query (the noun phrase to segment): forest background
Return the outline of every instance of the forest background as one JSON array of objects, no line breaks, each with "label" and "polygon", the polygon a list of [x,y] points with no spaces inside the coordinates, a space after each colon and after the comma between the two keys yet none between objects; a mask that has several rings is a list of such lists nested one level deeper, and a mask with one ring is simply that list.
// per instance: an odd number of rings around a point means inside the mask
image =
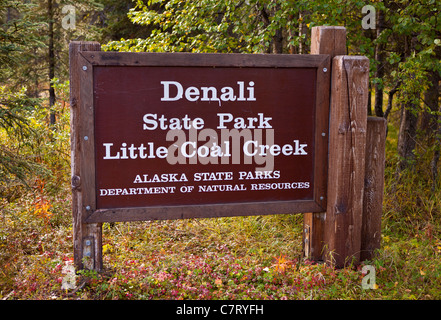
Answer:
[{"label": "forest background", "polygon": [[[116,1],[0,0],[0,299],[239,299],[441,299],[441,184],[440,174],[441,128],[440,91],[441,69],[441,2],[434,0],[359,1],[355,0],[280,1],[276,0]],[[103,50],[148,52],[195,52],[309,54],[311,27],[319,25],[345,26],[347,30],[347,54],[368,56],[370,63],[370,84],[371,96],[366,113],[388,119],[385,184],[382,225],[382,245],[374,260],[339,270],[302,259],[301,231],[302,215],[290,215],[104,224],[103,234],[104,272],[83,271],[76,275],[72,270],[72,227],[70,189],[70,127],[68,57],[68,43],[75,40],[100,41]],[[371,266],[375,276],[367,287],[362,285],[365,265]]]}]

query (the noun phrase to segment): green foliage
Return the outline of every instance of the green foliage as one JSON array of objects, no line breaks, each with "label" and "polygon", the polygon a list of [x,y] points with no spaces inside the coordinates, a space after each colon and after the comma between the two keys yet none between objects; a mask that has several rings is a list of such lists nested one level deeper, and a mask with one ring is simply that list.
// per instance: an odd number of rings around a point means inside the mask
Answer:
[{"label": "green foliage", "polygon": [[101,8],[94,13],[95,23],[96,26],[99,30],[99,37],[92,40],[98,41],[101,43],[105,43],[112,40],[119,40],[122,38],[147,38],[151,32],[149,28],[144,26],[133,24],[127,14],[130,8],[132,8],[136,5],[136,1],[130,0],[100,0]]},{"label": "green foliage", "polygon": [[33,14],[33,11],[37,10],[37,4],[29,2],[9,0],[0,2],[0,21],[2,25],[0,29],[0,84],[5,84],[6,82],[10,85],[20,83],[20,86],[33,81],[34,77],[32,67],[28,63],[41,49],[45,47],[44,38],[42,31],[45,27],[45,23]]},{"label": "green foliage", "polygon": [[[71,1],[65,0],[58,2],[53,0],[53,14],[49,18],[48,9],[48,1],[34,0],[28,1],[5,0],[0,2],[0,22],[2,26],[0,30],[0,84],[5,84],[18,90],[23,86],[27,86],[28,94],[37,98],[45,91],[45,87],[49,80],[48,75],[49,61],[48,48],[51,41],[53,42],[55,60],[56,76],[66,79],[68,75],[67,65],[68,51],[68,41],[77,39],[94,40],[99,33],[93,22],[94,11],[98,11],[102,6],[96,1]],[[62,27],[62,21],[66,14],[61,11],[65,5],[73,5],[76,10],[76,21],[74,29],[66,29]],[[49,20],[54,22],[53,35],[49,33]]]},{"label": "green foliage", "polygon": [[0,195],[6,195],[5,189],[16,186],[21,182],[26,184],[27,177],[35,172],[41,171],[39,166],[33,162],[30,156],[19,151],[28,145],[27,139],[33,134],[33,130],[29,127],[28,118],[39,105],[39,100],[30,98],[26,95],[26,91],[23,87],[19,92],[13,92],[4,85],[0,89],[0,135],[1,139],[0,148]]},{"label": "green foliage", "polygon": [[[20,195],[22,184],[30,188],[35,178],[47,180],[51,177],[58,177],[52,182],[54,186],[65,180],[66,169],[69,165],[69,118],[60,119],[59,123],[49,127],[46,122],[48,113],[57,113],[61,117],[66,117],[68,94],[66,85],[62,86],[57,78],[49,79],[48,75],[55,71],[63,79],[67,78],[67,52],[69,38],[82,36],[89,32],[90,36],[95,35],[90,31],[94,28],[87,23],[87,15],[80,15],[81,10],[90,10],[99,8],[96,2],[69,1],[53,2],[53,11],[50,17],[47,1],[24,1],[6,0],[0,2],[0,21],[2,25],[0,31],[0,196],[12,199]],[[67,30],[62,27],[63,6],[73,4],[77,10],[75,30]],[[57,90],[60,95],[55,105],[48,109],[47,92],[49,87],[58,85]],[[53,55],[57,58],[53,67],[50,67],[48,47],[51,42],[53,46]],[[49,33],[49,20],[54,23],[53,34]]]},{"label": "green foliage", "polygon": [[[406,104],[409,102],[418,108],[421,104],[421,95],[428,89],[429,84],[427,75],[429,71],[437,71],[441,76],[441,62],[440,64],[441,52],[440,42],[441,34],[441,23],[438,18],[441,10],[441,3],[437,1],[426,0],[417,2],[401,0],[396,2],[396,6],[388,8],[386,11],[390,20],[391,29],[381,41],[388,41],[393,50],[389,59],[389,63],[397,66],[391,73],[391,84],[401,80],[400,101]],[[389,41],[394,38],[398,40],[394,42]]]},{"label": "green foliage", "polygon": [[20,92],[13,93],[5,87],[0,87],[0,135],[1,139],[0,146],[0,196],[11,200],[21,196],[24,191],[21,186],[32,187],[36,180],[42,180],[47,182],[47,187],[54,192],[63,187],[60,183],[66,183],[69,178],[70,164],[70,138],[69,131],[70,113],[68,109],[68,83],[61,83],[55,78],[54,83],[59,99],[55,105],[54,109],[60,120],[54,125],[49,125],[47,108],[41,105],[41,99],[29,98],[23,88]]},{"label": "green foliage", "polygon": [[[185,51],[190,52],[232,52],[257,53],[274,52],[273,46],[278,40],[283,47],[278,53],[287,52],[308,41],[306,32],[300,32],[306,25],[307,29],[317,25],[344,25],[352,32],[348,33],[350,46],[356,45],[360,47],[364,42],[359,39],[366,40],[360,27],[360,22],[362,17],[361,8],[365,5],[364,1],[353,1],[350,6],[344,6],[342,0],[326,1],[261,1],[257,0],[241,1],[216,1],[212,0],[184,1],[138,1],[135,8],[130,9],[128,16],[134,24],[152,27],[151,36],[146,38],[126,39],[111,42],[104,46],[106,50],[130,51],[175,52]],[[369,46],[365,44],[366,51],[370,51]]]},{"label": "green foliage", "polygon": [[[293,17],[302,2],[278,1],[259,1],[255,0],[245,1],[219,1],[209,0],[187,1],[173,1],[137,1],[136,7],[130,10],[129,17],[133,23],[144,26],[154,26],[149,38],[141,39],[131,39],[111,42],[104,47],[108,50],[130,51],[177,52],[183,51],[190,52],[242,52],[247,53],[268,51],[274,36],[280,28],[292,28],[297,22]],[[295,39],[288,37],[288,41],[294,43]]]},{"label": "green foliage", "polygon": [[23,136],[29,132],[30,128],[25,126],[26,122],[25,118],[26,114],[30,114],[39,104],[41,100],[30,98],[26,95],[26,88],[22,87],[20,91],[13,91],[5,86],[0,86],[0,126],[6,133],[10,135],[18,133],[18,135]]}]

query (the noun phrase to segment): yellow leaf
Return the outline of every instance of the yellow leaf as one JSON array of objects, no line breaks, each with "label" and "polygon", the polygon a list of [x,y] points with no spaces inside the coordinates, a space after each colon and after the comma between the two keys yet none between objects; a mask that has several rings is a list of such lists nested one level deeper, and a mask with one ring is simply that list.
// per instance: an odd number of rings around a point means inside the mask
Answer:
[{"label": "yellow leaf", "polygon": [[106,254],[108,251],[109,253],[113,252],[113,248],[111,244],[105,244],[104,246],[103,244],[102,250],[103,254]]},{"label": "yellow leaf", "polygon": [[427,275],[426,274],[422,269],[421,267],[420,269],[420,275],[425,276],[423,275]]}]

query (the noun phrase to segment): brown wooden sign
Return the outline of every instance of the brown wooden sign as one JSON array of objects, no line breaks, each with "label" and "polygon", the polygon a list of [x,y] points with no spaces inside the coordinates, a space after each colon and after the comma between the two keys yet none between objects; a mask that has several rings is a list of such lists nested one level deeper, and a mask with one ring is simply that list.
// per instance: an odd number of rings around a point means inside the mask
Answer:
[{"label": "brown wooden sign", "polygon": [[372,256],[379,243],[383,191],[385,122],[367,118],[369,61],[366,57],[346,56],[346,30],[342,27],[313,27],[311,42],[311,55],[269,55],[164,53],[129,53],[101,52],[97,42],[71,42],[70,47],[71,133],[72,153],[72,189],[74,244],[74,258],[77,268],[102,270],[102,222],[273,214],[304,213],[304,253],[306,257],[340,266]]},{"label": "brown wooden sign", "polygon": [[88,221],[93,222],[286,213],[322,212],[326,202],[326,180],[329,102],[329,55],[298,56],[294,55],[174,54],[140,53],[82,52],[83,64],[78,72],[82,73],[81,92],[91,100],[84,104],[90,116],[84,119],[90,131],[82,137],[89,146],[83,162],[94,168],[90,170],[90,189],[85,190],[90,200]]}]

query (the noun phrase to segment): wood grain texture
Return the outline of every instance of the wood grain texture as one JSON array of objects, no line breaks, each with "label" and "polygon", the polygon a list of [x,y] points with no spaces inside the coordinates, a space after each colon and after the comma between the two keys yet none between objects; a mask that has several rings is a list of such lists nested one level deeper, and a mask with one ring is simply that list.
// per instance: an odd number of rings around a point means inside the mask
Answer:
[{"label": "wood grain texture", "polygon": [[221,204],[173,206],[163,206],[131,208],[99,209],[93,212],[87,219],[88,223],[98,222],[135,221],[150,220],[186,219],[191,218],[209,218],[235,216],[267,215],[272,214],[292,214],[297,212],[316,211],[321,208],[316,202],[312,201],[288,201],[266,202]]},{"label": "wood grain texture", "polygon": [[378,117],[368,117],[367,124],[365,172],[364,197],[363,200],[363,216],[360,260],[370,260],[374,258],[375,250],[380,249],[381,235],[381,225],[382,209],[384,186],[385,152],[387,122],[384,118]]},{"label": "wood grain texture", "polygon": [[281,54],[245,54],[203,53],[154,53],[112,52],[82,52],[81,54],[87,61],[93,65],[120,66],[165,66],[169,67],[178,66],[183,67],[187,66],[212,67],[262,67],[271,68],[275,67],[280,68],[311,67],[315,67],[323,62],[323,60],[327,59],[327,55],[303,55]]},{"label": "wood grain texture", "polygon": [[[102,223],[97,223],[87,224],[86,220],[88,213],[84,199],[83,190],[88,189],[87,181],[91,179],[84,179],[88,171],[87,164],[84,160],[84,152],[90,152],[90,148],[87,147],[87,142],[84,138],[85,132],[89,132],[90,127],[82,125],[88,114],[83,112],[92,106],[85,105],[85,99],[82,95],[81,83],[85,77],[91,76],[85,74],[83,68],[85,61],[80,55],[80,51],[91,51],[100,50],[100,44],[96,42],[71,42],[69,46],[70,88],[71,122],[71,153],[72,197],[73,227],[74,263],[77,269],[81,269],[85,268],[90,269],[101,270],[102,266],[102,254],[101,241]],[[91,257],[83,259],[85,238],[91,241],[93,248]]]},{"label": "wood grain texture", "polygon": [[[346,30],[344,27],[324,26],[312,27],[311,40],[311,54],[315,55],[322,54],[329,54],[331,59],[337,55],[344,55],[346,52]],[[323,260],[324,236],[324,230],[325,216],[324,212],[320,213],[311,213],[304,213],[304,233],[303,237],[304,245],[304,256],[310,259],[317,261]],[[322,170],[324,178],[327,178],[327,167]],[[329,94],[323,94],[322,99],[329,98]],[[328,76],[331,77],[331,68],[328,68]],[[329,131],[326,131],[326,141],[328,141]],[[324,137],[317,137],[319,142]],[[323,149],[328,151],[327,146]],[[330,84],[327,89],[330,90]],[[330,116],[328,112],[326,116]]]},{"label": "wood grain texture", "polygon": [[330,26],[318,26],[312,28],[311,35],[311,54],[328,54],[333,57],[339,55],[346,55],[346,27]]},{"label": "wood grain texture", "polygon": [[323,61],[317,70],[316,104],[315,135],[315,147],[314,188],[314,199],[322,208],[323,213],[326,209],[327,201],[326,197],[327,189],[327,166],[329,122],[330,102],[331,58],[329,55],[328,59]]},{"label": "wood grain texture", "polygon": [[352,262],[360,261],[361,235],[365,166],[365,153],[367,122],[367,105],[369,66],[369,61],[366,57],[352,56],[338,56],[333,59],[332,75],[329,156],[328,183],[328,202],[325,222],[324,241],[326,245],[325,257],[327,262],[338,267],[342,267]]}]

